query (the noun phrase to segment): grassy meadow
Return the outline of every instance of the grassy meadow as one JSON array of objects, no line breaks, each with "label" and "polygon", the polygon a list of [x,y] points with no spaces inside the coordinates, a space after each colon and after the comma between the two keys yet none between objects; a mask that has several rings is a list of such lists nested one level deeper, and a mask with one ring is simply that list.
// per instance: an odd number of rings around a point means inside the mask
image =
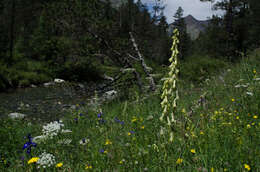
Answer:
[{"label": "grassy meadow", "polygon": [[50,123],[31,123],[29,119],[20,120],[0,119],[0,171],[57,171],[73,171],[77,172],[84,171],[105,171],[109,172],[134,171],[170,171],[224,172],[222,171],[243,172],[249,171],[256,172],[260,170],[260,52],[255,51],[237,63],[232,65],[227,62],[213,61],[202,59],[191,63],[187,60],[181,64],[180,73],[181,78],[178,82],[178,89],[180,98],[177,103],[176,122],[173,128],[174,134],[173,142],[169,142],[168,130],[166,124],[158,119],[162,113],[160,96],[162,89],[150,95],[140,95],[135,92],[131,93],[132,97],[128,99],[119,98],[95,107],[91,107],[78,105],[76,110],[73,110],[58,121]]}]

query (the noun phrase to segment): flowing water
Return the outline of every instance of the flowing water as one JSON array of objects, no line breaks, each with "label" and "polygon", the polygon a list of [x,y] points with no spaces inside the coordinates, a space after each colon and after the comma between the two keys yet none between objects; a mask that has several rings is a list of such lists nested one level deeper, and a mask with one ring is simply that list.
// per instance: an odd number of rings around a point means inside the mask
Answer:
[{"label": "flowing water", "polygon": [[42,120],[45,121],[50,121],[55,120],[61,117],[67,113],[71,109],[76,109],[76,107],[86,104],[90,96],[94,94],[95,86],[93,84],[87,86],[85,85],[84,89],[80,89],[72,86],[52,86],[47,88],[42,86],[34,88],[22,88],[2,93],[0,93],[0,117],[6,117],[9,113],[16,112],[26,114],[28,118],[34,121]]}]

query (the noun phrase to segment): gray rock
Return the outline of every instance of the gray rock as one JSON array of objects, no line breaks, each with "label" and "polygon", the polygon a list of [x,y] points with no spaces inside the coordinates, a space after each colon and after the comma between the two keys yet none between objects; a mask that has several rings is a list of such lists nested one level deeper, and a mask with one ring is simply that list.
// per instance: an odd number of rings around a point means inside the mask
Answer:
[{"label": "gray rock", "polygon": [[48,87],[54,85],[56,83],[52,82],[50,82],[42,84],[45,86],[43,87]]},{"label": "gray rock", "polygon": [[86,87],[82,84],[78,84],[78,86],[82,89],[84,89]]},{"label": "gray rock", "polygon": [[56,79],[58,78],[54,79],[54,83],[64,83],[66,81],[62,79]]},{"label": "gray rock", "polygon": [[116,97],[117,93],[117,91],[113,90],[111,90],[104,93],[106,99],[112,99]]},{"label": "gray rock", "polygon": [[23,119],[26,115],[21,113],[13,112],[15,113],[11,113],[7,116],[10,117],[12,119]]}]

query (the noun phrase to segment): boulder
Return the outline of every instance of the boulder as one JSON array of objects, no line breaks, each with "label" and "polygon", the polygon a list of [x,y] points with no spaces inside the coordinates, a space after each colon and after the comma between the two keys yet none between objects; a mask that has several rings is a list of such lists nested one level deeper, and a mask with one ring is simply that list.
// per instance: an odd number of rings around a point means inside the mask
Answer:
[{"label": "boulder", "polygon": [[56,83],[52,82],[50,82],[42,84],[45,86],[43,87],[48,87],[54,85]]},{"label": "boulder", "polygon": [[64,83],[65,81],[66,80],[60,79],[54,79],[54,83]]},{"label": "boulder", "polygon": [[24,119],[22,118],[26,117],[26,115],[21,113],[13,112],[15,113],[11,113],[7,116],[10,117],[12,119]]}]

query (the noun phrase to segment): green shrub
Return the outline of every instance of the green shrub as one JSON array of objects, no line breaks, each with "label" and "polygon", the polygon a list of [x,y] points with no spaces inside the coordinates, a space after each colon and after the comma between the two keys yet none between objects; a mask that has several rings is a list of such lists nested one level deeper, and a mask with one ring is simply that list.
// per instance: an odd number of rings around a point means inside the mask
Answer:
[{"label": "green shrub", "polygon": [[66,62],[65,65],[62,66],[57,69],[54,69],[57,71],[54,71],[56,75],[56,77],[71,81],[78,81],[76,82],[83,81],[96,81],[100,79],[101,72],[90,62],[89,62],[85,60],[84,61],[80,61],[75,63],[73,62]]},{"label": "green shrub", "polygon": [[191,81],[196,84],[199,84],[210,76],[215,74],[227,66],[227,63],[224,61],[219,59],[211,58],[207,56],[192,56],[185,61],[180,63],[180,77],[185,80]]}]

